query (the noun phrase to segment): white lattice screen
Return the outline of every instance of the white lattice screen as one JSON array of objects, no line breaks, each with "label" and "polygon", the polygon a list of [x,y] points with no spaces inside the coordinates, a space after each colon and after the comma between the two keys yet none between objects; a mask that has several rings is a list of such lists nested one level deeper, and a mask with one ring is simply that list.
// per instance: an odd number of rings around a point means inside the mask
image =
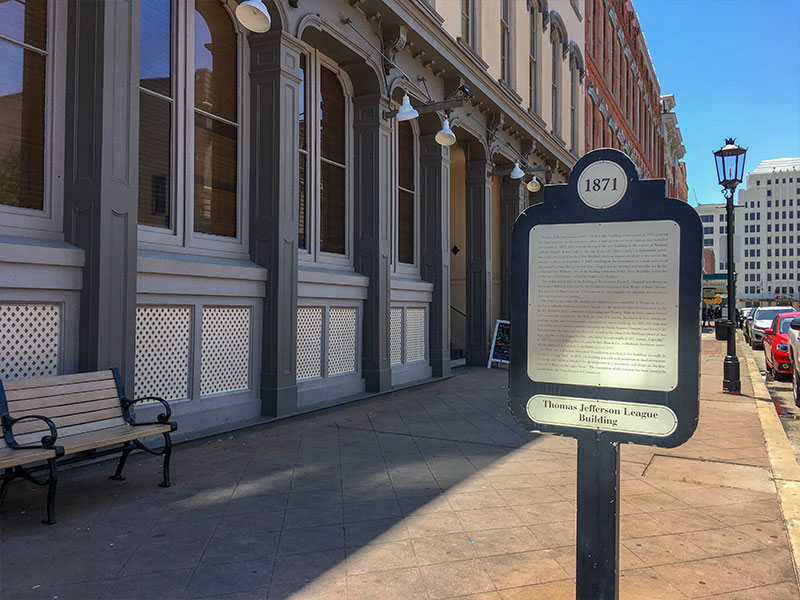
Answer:
[{"label": "white lattice screen", "polygon": [[169,400],[187,398],[189,394],[188,388],[191,329],[191,311],[190,307],[136,306],[135,370],[134,393],[136,398],[155,396]]},{"label": "white lattice screen", "polygon": [[59,370],[60,350],[60,333],[61,305],[45,304],[0,304],[0,379],[6,380],[57,375]]},{"label": "white lattice screen", "polygon": [[202,310],[201,390],[201,395],[205,395],[247,389],[249,380],[251,309],[247,307],[214,307],[204,306]]},{"label": "white lattice screen", "polygon": [[298,307],[297,312],[297,380],[322,376],[321,375],[323,307]]},{"label": "white lattice screen", "polygon": [[355,372],[356,326],[357,308],[349,308],[331,307],[329,313],[328,344],[328,375],[342,373]]},{"label": "white lattice screen", "polygon": [[402,363],[402,319],[403,309],[399,307],[395,308],[390,308],[390,360],[392,365]]},{"label": "white lattice screen", "polygon": [[406,308],[406,325],[405,329],[406,341],[406,353],[405,362],[412,362],[426,359],[426,329],[425,308]]}]

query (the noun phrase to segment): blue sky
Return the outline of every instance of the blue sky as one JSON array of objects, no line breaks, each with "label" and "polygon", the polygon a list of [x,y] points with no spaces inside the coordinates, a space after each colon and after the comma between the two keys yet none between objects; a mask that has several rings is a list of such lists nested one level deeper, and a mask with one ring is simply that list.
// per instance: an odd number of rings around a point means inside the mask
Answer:
[{"label": "blue sky", "polygon": [[633,0],[660,84],[662,94],[675,94],[675,111],[685,145],[690,204],[724,202],[717,180],[712,152],[722,146],[725,137],[736,137],[737,143],[748,148],[745,171],[752,172],[762,160],[785,157],[800,157],[800,0]]}]

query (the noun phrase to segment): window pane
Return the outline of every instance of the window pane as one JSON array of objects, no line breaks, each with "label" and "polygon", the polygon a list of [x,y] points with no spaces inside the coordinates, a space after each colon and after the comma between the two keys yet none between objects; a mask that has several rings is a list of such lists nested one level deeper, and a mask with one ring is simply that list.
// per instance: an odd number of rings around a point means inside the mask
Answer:
[{"label": "window pane", "polygon": [[321,234],[320,247],[323,252],[339,254],[345,254],[345,220],[346,214],[345,191],[345,169],[321,160],[321,183],[320,187],[321,209]]},{"label": "window pane", "polygon": [[5,36],[13,40],[25,43],[43,50],[46,49],[47,0],[13,0],[11,1],[0,2],[0,35]]},{"label": "window pane", "polygon": [[306,89],[305,85],[306,63],[306,56],[301,54],[300,59],[300,74],[299,97],[299,108],[298,112],[299,126],[299,147],[302,151],[307,149],[307,139],[306,116],[306,112],[305,108],[306,104]]},{"label": "window pane", "polygon": [[231,121],[237,121],[237,38],[230,15],[218,0],[196,0],[195,23],[195,107]]},{"label": "window pane", "polygon": [[140,69],[140,85],[146,88],[172,98],[171,85],[171,59],[172,55],[171,46],[171,3],[163,0],[142,0],[141,5]]},{"label": "window pane", "polygon": [[44,105],[45,83],[45,57],[0,39],[0,204],[43,210],[44,180]]},{"label": "window pane", "polygon": [[398,201],[398,258],[401,263],[414,264],[414,194],[400,189]]},{"label": "window pane", "polygon": [[138,224],[167,228],[171,228],[171,170],[170,166],[171,132],[171,115],[172,103],[145,92],[140,92],[139,147],[139,179]]},{"label": "window pane", "polygon": [[321,155],[325,158],[341,164],[345,164],[345,108],[343,91],[336,73],[322,66],[320,78],[320,107]]},{"label": "window pane", "polygon": [[415,189],[414,136],[412,126],[407,122],[400,122],[398,129],[398,161],[399,183],[400,187],[413,191]]},{"label": "window pane", "polygon": [[223,236],[236,236],[237,208],[236,204],[237,192],[236,178],[237,170],[237,128],[212,118],[195,113],[195,148],[194,173],[195,181],[194,204],[194,231]]},{"label": "window pane", "polygon": [[298,233],[298,249],[306,249],[307,213],[306,207],[307,185],[306,176],[307,158],[307,154],[301,151],[299,154],[299,210]]}]

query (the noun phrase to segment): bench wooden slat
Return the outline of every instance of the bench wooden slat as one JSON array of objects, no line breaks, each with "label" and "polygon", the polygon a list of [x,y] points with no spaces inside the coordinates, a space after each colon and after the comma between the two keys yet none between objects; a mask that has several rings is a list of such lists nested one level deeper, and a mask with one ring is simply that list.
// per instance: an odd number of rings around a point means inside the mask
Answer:
[{"label": "bench wooden slat", "polygon": [[168,424],[164,425],[156,425],[134,426],[126,424],[125,425],[89,432],[64,438],[63,443],[60,437],[57,443],[64,446],[65,455],[81,452],[124,442],[170,431],[172,427]]},{"label": "bench wooden slat", "polygon": [[16,450],[9,447],[3,441],[0,447],[0,469],[42,461],[55,457],[55,451],[50,449],[32,449]]},{"label": "bench wooden slat", "polygon": [[[56,416],[48,414],[44,416],[51,418],[58,431],[58,437],[70,435],[69,428],[85,423],[87,424],[110,419],[117,419],[121,424],[125,423],[125,419],[122,415],[122,408],[118,405],[90,412],[60,416]],[[26,433],[31,433],[35,431],[49,431],[45,422],[38,419],[28,421],[24,421],[14,426],[14,436],[17,437]]]},{"label": "bench wooden slat", "polygon": [[19,416],[24,413],[40,411],[40,414],[46,415],[55,408],[75,404],[82,404],[114,398],[117,404],[120,404],[116,388],[110,389],[98,390],[90,392],[83,392],[61,396],[53,396],[41,398],[35,398],[23,400],[18,400],[12,403],[9,409],[11,416]]},{"label": "bench wooden slat", "polygon": [[[86,426],[89,430],[98,428],[92,424],[106,421],[113,420],[120,424],[126,423],[125,422],[121,409],[118,405],[117,407],[87,413],[68,415],[60,417],[50,417],[55,424],[58,431],[58,439],[77,433],[74,429],[75,427]],[[49,431],[46,424],[42,421],[37,419],[23,422],[18,424],[13,427],[14,434],[16,439],[23,435],[28,433]]]},{"label": "bench wooden slat", "polygon": [[34,408],[24,411],[16,411],[10,416],[17,418],[27,415],[41,415],[53,419],[58,423],[60,418],[72,415],[85,415],[89,413],[120,407],[120,401],[115,397],[86,402],[44,408],[40,407]]},{"label": "bench wooden slat", "polygon": [[47,387],[53,385],[61,385],[79,382],[86,382],[111,378],[113,380],[113,371],[107,370],[88,373],[81,373],[65,375],[51,376],[38,378],[20,379],[8,381],[4,381],[3,385],[6,391],[19,390],[40,387]]},{"label": "bench wooden slat", "polygon": [[79,383],[32,388],[12,391],[6,390],[6,395],[9,407],[9,411],[13,412],[14,403],[21,400],[50,397],[56,396],[59,397],[69,394],[75,394],[81,392],[88,392],[100,390],[107,390],[116,389],[116,383],[112,377],[109,379],[97,380]]}]

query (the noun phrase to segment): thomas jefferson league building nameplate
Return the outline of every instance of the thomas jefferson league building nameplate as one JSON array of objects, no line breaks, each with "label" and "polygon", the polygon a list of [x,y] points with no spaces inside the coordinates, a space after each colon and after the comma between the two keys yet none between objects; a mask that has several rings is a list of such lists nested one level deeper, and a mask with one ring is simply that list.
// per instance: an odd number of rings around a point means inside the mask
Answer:
[{"label": "thomas jefferson league building nameplate", "polygon": [[620,402],[605,400],[597,400],[546,395],[535,395],[527,402],[527,412],[531,419],[539,423],[604,431],[665,437],[674,433],[678,423],[676,414],[668,407],[648,404]]},{"label": "thomas jefferson league building nameplate", "polygon": [[678,294],[680,229],[675,221],[651,221],[537,225],[530,230],[529,261],[531,268],[528,296],[528,374],[531,380],[552,383],[671,392],[678,383]]}]

